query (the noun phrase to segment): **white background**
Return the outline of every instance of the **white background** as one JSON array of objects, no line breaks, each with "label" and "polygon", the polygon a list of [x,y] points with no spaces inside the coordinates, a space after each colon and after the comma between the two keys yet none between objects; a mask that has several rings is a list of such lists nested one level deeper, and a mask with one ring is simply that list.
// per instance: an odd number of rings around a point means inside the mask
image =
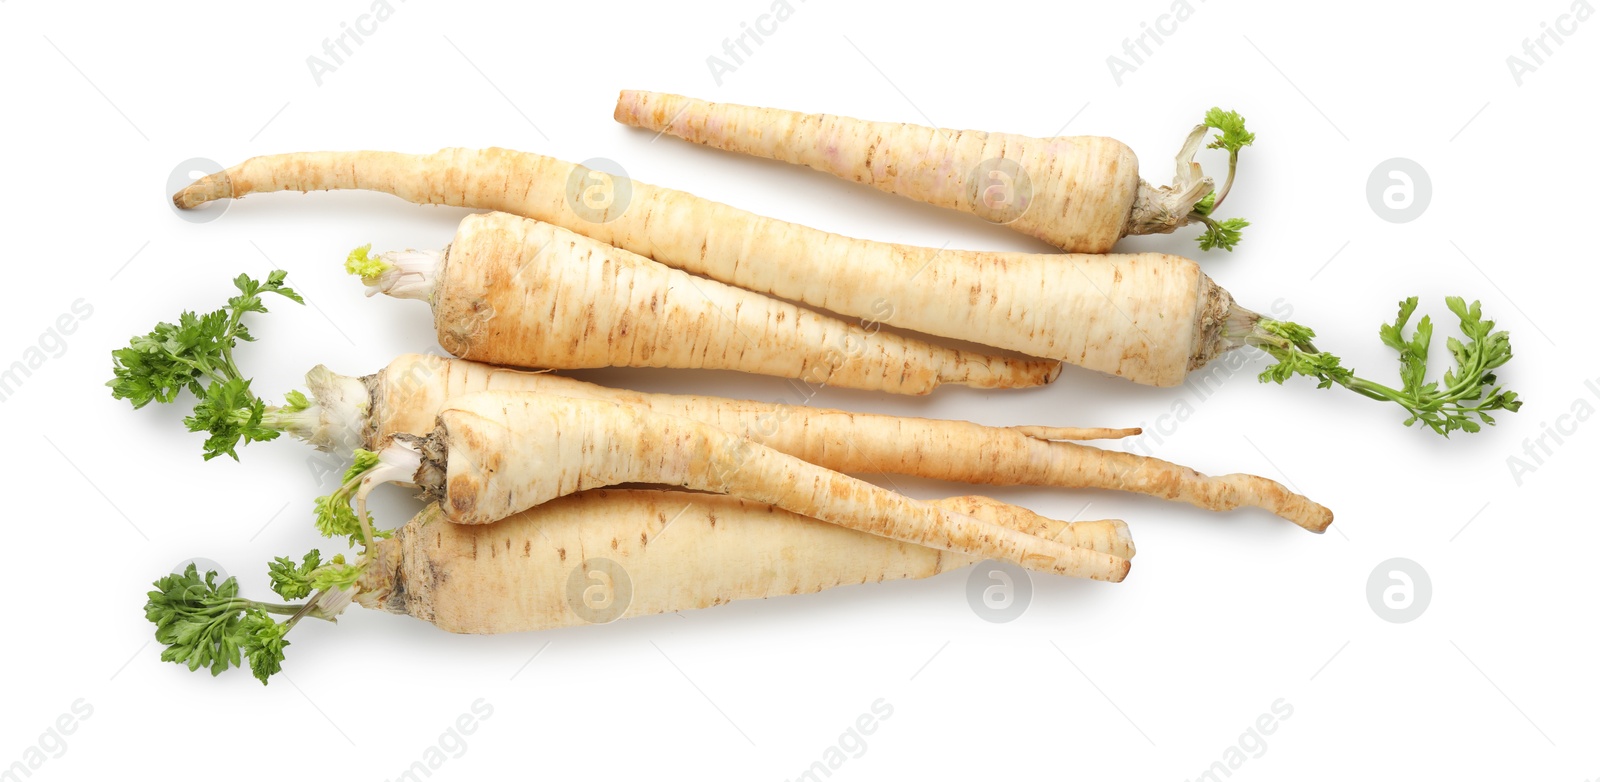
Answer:
[{"label": "white background", "polygon": [[[1294,709],[1233,779],[1445,778],[1582,780],[1597,777],[1593,479],[1600,424],[1584,422],[1517,484],[1506,460],[1575,405],[1600,406],[1583,381],[1600,377],[1592,340],[1596,259],[1574,239],[1596,212],[1593,95],[1600,24],[1588,20],[1518,85],[1505,62],[1569,4],[1344,3],[1335,7],[1196,0],[1193,15],[1117,86],[1105,62],[1170,3],[872,4],[796,0],[793,16],[719,86],[705,63],[769,2],[503,4],[406,3],[319,86],[305,61],[369,8],[367,0],[281,6],[193,3],[156,14],[143,4],[66,5],[14,0],[0,4],[7,286],[0,364],[17,360],[79,298],[94,308],[66,345],[4,402],[10,468],[0,765],[19,760],[79,697],[94,709],[35,778],[98,779],[157,762],[170,774],[391,779],[403,772],[480,697],[494,711],[434,778],[695,777],[792,780],[881,697],[894,713],[833,776],[854,779],[1011,773],[1087,779],[1196,779],[1280,697]],[[219,307],[234,274],[283,267],[314,307],[274,303],[239,360],[273,399],[316,362],[358,375],[434,343],[427,311],[412,301],[365,300],[339,264],[352,245],[442,247],[465,212],[358,193],[250,197],[207,225],[176,218],[162,191],[173,167],[191,156],[232,164],[254,154],[298,150],[502,145],[578,160],[609,157],[637,178],[851,235],[939,246],[1047,250],[1009,231],[793,168],[734,157],[615,125],[612,102],[624,87],[881,119],[1021,132],[1113,135],[1139,152],[1146,179],[1168,179],[1171,153],[1209,105],[1238,108],[1258,134],[1225,212],[1254,220],[1239,251],[1205,255],[1204,267],[1249,307],[1283,302],[1363,375],[1392,381],[1396,367],[1375,330],[1411,294],[1453,334],[1444,295],[1475,297],[1512,332],[1517,358],[1502,376],[1528,403],[1486,433],[1447,440],[1400,425],[1400,410],[1300,381],[1259,386],[1246,370],[1202,403],[1191,389],[1148,389],[1070,369],[1051,388],[1002,394],[952,388],[918,399],[830,391],[815,404],[1011,424],[1156,425],[1182,399],[1194,411],[1150,450],[1207,472],[1253,472],[1287,482],[1336,510],[1334,530],[1318,537],[1260,511],[1220,515],[1142,498],[1052,490],[989,491],[1058,518],[1126,518],[1140,548],[1131,577],[1119,586],[1036,577],[1030,609],[1009,625],[982,622],[966,605],[964,573],[543,634],[459,638],[406,618],[353,609],[339,624],[297,627],[284,673],[266,689],[239,670],[216,679],[161,662],[141,610],[147,583],[187,557],[210,557],[264,596],[266,559],[315,546],[304,446],[287,439],[246,449],[242,464],[200,461],[200,437],[181,431],[185,404],[134,412],[108,395],[109,350],[181,310]],[[1391,625],[1368,607],[1367,576],[1389,557],[1413,558],[1432,577],[1433,601],[1417,621]],[[1432,204],[1409,224],[1380,221],[1365,195],[1368,174],[1394,156],[1414,160],[1432,176]],[[612,370],[580,376],[632,387],[777,399],[785,383],[728,374]],[[1192,230],[1122,246],[1195,253]],[[894,477],[894,486],[923,497],[967,490]]]}]

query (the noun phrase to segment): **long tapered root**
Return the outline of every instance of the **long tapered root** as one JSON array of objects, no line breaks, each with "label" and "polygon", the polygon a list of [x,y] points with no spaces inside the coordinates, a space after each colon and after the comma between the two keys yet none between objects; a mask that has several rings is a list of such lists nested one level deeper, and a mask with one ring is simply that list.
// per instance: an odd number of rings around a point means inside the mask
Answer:
[{"label": "long tapered root", "polygon": [[[656,490],[595,490],[554,500],[491,525],[452,525],[434,505],[375,545],[354,597],[364,607],[414,616],[453,633],[498,633],[539,630],[716,606],[737,600],[813,593],[840,586],[924,578],[971,566],[976,559],[857,532],[757,503],[724,496]],[[1133,550],[1122,521],[1060,522],[984,497],[957,497],[930,502],[1052,539],[1067,540],[1110,554],[1132,556]]]},{"label": "long tapered root", "polygon": [[447,445],[441,476],[430,464],[440,461],[427,456],[415,480],[455,523],[489,524],[558,497],[587,489],[629,483],[669,485],[749,499],[870,534],[973,556],[1005,559],[1033,569],[1106,581],[1122,581],[1129,569],[1129,560],[1048,540],[930,505],[775,450],[714,426],[629,405],[535,393],[488,392],[468,395],[448,404],[438,415],[438,429],[426,439]]},{"label": "long tapered root", "polygon": [[[712,425],[820,466],[845,473],[905,475],[966,484],[1084,488],[1135,492],[1218,512],[1240,507],[1262,507],[1309,529],[1326,528],[1331,512],[1271,481],[1245,475],[1214,477],[1190,468],[1137,453],[1110,451],[1077,442],[1101,430],[1029,426],[995,428],[968,422],[873,414],[708,396],[642,393],[608,388],[545,372],[527,372],[437,356],[410,354],[399,357],[381,372],[362,380],[343,379],[352,389],[347,399],[319,396],[312,408],[331,408],[324,416],[340,423],[330,438],[345,446],[379,450],[389,435],[431,433],[440,410],[452,400],[481,390],[534,391],[570,397],[613,401]],[[1109,429],[1104,434],[1133,435],[1139,429]]]},{"label": "long tapered root", "polygon": [[1139,185],[1137,156],[1121,142],[1098,136],[1037,138],[1018,134],[930,127],[705,101],[680,95],[622,90],[613,115],[618,122],[724,150],[801,165],[914,200],[971,214],[1074,252],[1108,252],[1122,235]]},{"label": "long tapered root", "polygon": [[1044,385],[1060,374],[1060,362],[975,353],[867,328],[730,285],[703,279],[551,224],[498,212],[465,217],[448,251],[430,262],[422,253],[363,280],[381,286],[390,275],[407,291],[427,290],[441,345],[455,355],[497,364],[564,369],[621,366],[727,369],[799,379],[810,384],[921,395],[947,382],[983,388],[1012,388]]},{"label": "long tapered root", "polygon": [[[690,273],[747,290],[872,323],[1014,351],[1022,355],[1053,359],[1149,385],[1178,386],[1198,360],[1212,356],[1195,337],[1205,333],[1198,304],[1210,284],[1194,261],[1163,254],[1088,255],[987,252],[909,246],[851,238],[755,214],[684,193],[632,180],[606,178],[581,166],[535,154],[501,149],[446,149],[426,156],[374,151],[298,153],[255,157],[179,192],[179,205],[264,192],[357,189],[385,192],[417,204],[441,204],[507,212],[547,222]],[[570,182],[591,182],[596,186],[626,182],[628,197],[617,197],[598,212],[573,199]],[[1122,231],[1125,214],[1105,233],[1107,250]],[[1130,205],[1139,179],[1134,174],[1127,194]]]}]

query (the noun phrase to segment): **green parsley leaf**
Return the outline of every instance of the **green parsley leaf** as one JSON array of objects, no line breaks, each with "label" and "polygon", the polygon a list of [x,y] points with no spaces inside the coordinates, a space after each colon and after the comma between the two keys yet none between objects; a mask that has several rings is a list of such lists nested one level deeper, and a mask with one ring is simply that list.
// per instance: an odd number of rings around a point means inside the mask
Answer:
[{"label": "green parsley leaf", "polygon": [[347,259],[345,265],[346,272],[358,276],[364,281],[374,280],[386,271],[395,268],[380,257],[371,255],[371,243],[352,250]]},{"label": "green parsley leaf", "polygon": [[1240,241],[1242,229],[1250,225],[1249,221],[1239,218],[1231,218],[1219,222],[1206,220],[1206,229],[1198,238],[1201,250],[1210,250],[1216,248],[1220,248],[1231,252]]},{"label": "green parsley leaf", "polygon": [[191,563],[182,574],[170,574],[153,582],[157,590],[149,592],[145,611],[147,619],[156,625],[155,639],[167,647],[160,659],[185,665],[192,671],[207,667],[214,676],[240,662],[240,647],[243,640],[243,615],[251,610],[250,601],[239,599],[237,579],[229,578],[220,584],[216,583],[216,571],[209,571],[201,578],[195,564]]},{"label": "green parsley leaf", "polygon": [[252,674],[265,685],[271,675],[280,672],[284,658],[284,650],[290,643],[284,638],[292,626],[287,622],[279,623],[260,611],[247,615],[241,626],[241,637],[240,645],[247,657]]},{"label": "green parsley leaf", "polygon": [[1398,353],[1400,388],[1396,389],[1358,377],[1331,354],[1317,351],[1309,344],[1314,332],[1297,324],[1261,319],[1249,340],[1277,360],[1259,375],[1260,381],[1280,383],[1298,374],[1317,380],[1319,389],[1339,385],[1376,400],[1396,402],[1410,414],[1402,423],[1409,427],[1419,422],[1444,437],[1455,431],[1476,432],[1496,422],[1490,411],[1501,410],[1516,412],[1522,406],[1517,394],[1500,386],[1493,370],[1507,363],[1512,356],[1508,332],[1494,330],[1494,321],[1483,320],[1479,301],[1468,305],[1459,297],[1447,297],[1447,307],[1458,317],[1465,341],[1450,337],[1446,343],[1455,365],[1438,382],[1426,380],[1433,330],[1431,319],[1423,315],[1408,337],[1406,330],[1418,305],[1417,297],[1400,301],[1395,322],[1379,325],[1379,339]]},{"label": "green parsley leaf", "polygon": [[360,565],[335,562],[319,568],[313,577],[312,584],[316,590],[341,590],[354,586],[359,579],[363,570]]},{"label": "green parsley leaf", "polygon": [[309,408],[311,403],[304,393],[297,390],[291,390],[285,394],[285,404],[281,407],[282,412],[288,413],[301,412]]},{"label": "green parsley leaf", "polygon": [[1245,127],[1245,120],[1238,112],[1222,110],[1218,107],[1213,107],[1206,113],[1203,124],[1219,132],[1207,148],[1224,149],[1235,155],[1242,147],[1251,145],[1255,139],[1255,134],[1248,132]]},{"label": "green parsley leaf", "polygon": [[361,532],[360,523],[355,511],[350,505],[347,492],[337,491],[331,494],[314,498],[314,522],[319,533],[326,537],[345,537],[353,543],[359,539]]},{"label": "green parsley leaf", "polygon": [[1217,221],[1214,213],[1230,192],[1237,170],[1239,150],[1254,143],[1255,135],[1245,129],[1245,119],[1236,112],[1213,107],[1205,115],[1203,125],[1218,131],[1207,148],[1227,150],[1229,156],[1227,176],[1220,188],[1209,193],[1194,205],[1189,215],[1189,221],[1204,223],[1205,229],[1197,238],[1202,252],[1220,248],[1231,252],[1241,240],[1241,231],[1251,223],[1238,217]]},{"label": "green parsley leaf", "polygon": [[[315,524],[320,533],[327,537],[346,537],[351,545],[355,546],[362,536],[361,521],[351,503],[352,496],[358,487],[361,477],[379,464],[379,455],[375,452],[357,448],[353,454],[352,464],[343,477],[342,485],[331,494],[315,498],[314,503]],[[387,533],[375,532],[377,537],[387,537]],[[370,513],[367,518],[368,526],[373,525]]]},{"label": "green parsley leaf", "polygon": [[304,556],[301,563],[297,565],[287,557],[276,557],[268,566],[269,580],[273,591],[285,599],[296,600],[310,595],[315,589],[312,582],[313,574],[322,564],[319,550],[313,549]]},{"label": "green parsley leaf", "polygon": [[[253,675],[264,684],[281,669],[289,630],[305,616],[329,620],[350,601],[347,594],[331,609],[322,599],[337,590],[350,590],[359,579],[363,566],[346,564],[341,555],[324,565],[317,550],[310,552],[297,564],[286,557],[275,558],[268,568],[273,589],[288,600],[311,596],[310,602],[299,605],[261,603],[240,597],[237,580],[231,577],[218,584],[216,571],[209,571],[202,577],[192,563],[181,573],[169,574],[154,582],[155,590],[148,592],[144,616],[155,625],[156,639],[165,646],[160,659],[184,665],[192,671],[207,668],[213,676],[247,663]],[[281,623],[273,618],[273,613],[290,617]]]},{"label": "green parsley leaf", "polygon": [[265,406],[252,392],[233,360],[232,351],[239,341],[254,341],[242,320],[246,314],[268,312],[261,296],[270,293],[303,304],[302,296],[284,284],[287,272],[275,269],[263,283],[241,273],[233,282],[238,292],[224,308],[201,315],[184,311],[175,323],[160,322],[146,335],[133,337],[127,347],[112,351],[113,378],[107,383],[115,399],[127,399],[136,410],[152,403],[172,403],[185,388],[199,400],[192,415],[184,420],[191,431],[207,432],[203,455],[206,460],[225,454],[237,460],[237,444],[273,439],[278,431],[261,424]]},{"label": "green parsley leaf", "polygon": [[247,443],[273,440],[281,433],[261,425],[266,405],[249,391],[250,380],[230,379],[223,382],[212,382],[190,416],[183,421],[190,432],[206,432],[210,435],[204,443],[204,460],[209,460],[221,454],[239,460],[235,449],[241,440]]}]

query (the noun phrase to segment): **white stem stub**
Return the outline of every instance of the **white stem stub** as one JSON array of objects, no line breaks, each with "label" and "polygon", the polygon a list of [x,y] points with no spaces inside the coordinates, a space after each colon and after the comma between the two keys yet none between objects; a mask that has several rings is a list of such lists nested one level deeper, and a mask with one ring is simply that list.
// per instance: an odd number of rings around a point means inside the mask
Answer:
[{"label": "white stem stub", "polygon": [[365,379],[339,375],[321,364],[309,370],[305,378],[311,404],[303,410],[291,412],[281,407],[269,411],[268,420],[291,435],[306,442],[319,450],[347,459],[357,447],[364,447],[369,409],[371,405],[371,391]]},{"label": "white stem stub", "polygon": [[390,267],[375,278],[363,278],[367,297],[379,294],[405,299],[416,299],[431,303],[438,272],[446,257],[447,251],[421,250],[409,250],[381,252],[375,256]]},{"label": "white stem stub", "polygon": [[357,498],[364,498],[372,489],[381,484],[391,482],[408,483],[414,481],[423,461],[423,455],[417,443],[422,438],[410,437],[406,438],[394,437],[378,452],[378,464],[364,476],[357,494]]},{"label": "white stem stub", "polygon": [[307,607],[307,614],[318,618],[334,621],[352,603],[358,592],[356,585],[344,588],[331,588],[327,591],[321,593]]},{"label": "white stem stub", "polygon": [[1190,222],[1188,217],[1197,203],[1214,190],[1214,181],[1203,173],[1201,166],[1193,159],[1201,148],[1209,128],[1202,124],[1195,127],[1176,156],[1176,172],[1172,185],[1155,187],[1141,180],[1124,234],[1128,236],[1169,233]]}]

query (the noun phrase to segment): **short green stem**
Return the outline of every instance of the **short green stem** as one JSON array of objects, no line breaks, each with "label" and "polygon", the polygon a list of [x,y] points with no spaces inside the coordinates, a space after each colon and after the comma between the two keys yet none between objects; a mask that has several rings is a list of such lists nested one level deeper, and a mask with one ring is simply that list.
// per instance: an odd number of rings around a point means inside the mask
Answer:
[{"label": "short green stem", "polygon": [[274,604],[251,601],[243,601],[269,613],[280,615],[294,615],[302,611],[303,606],[299,605],[285,604]]},{"label": "short green stem", "polygon": [[1230,150],[1228,172],[1225,181],[1218,191],[1212,205],[1213,211],[1222,205],[1230,191],[1235,178],[1238,159],[1238,150]]}]

